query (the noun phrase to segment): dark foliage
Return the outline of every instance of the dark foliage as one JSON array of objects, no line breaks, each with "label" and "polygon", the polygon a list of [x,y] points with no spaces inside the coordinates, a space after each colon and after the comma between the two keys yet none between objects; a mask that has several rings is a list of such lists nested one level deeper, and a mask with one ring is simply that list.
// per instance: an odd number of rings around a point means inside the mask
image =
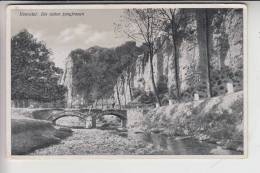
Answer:
[{"label": "dark foliage", "polygon": [[46,102],[60,100],[64,99],[64,94],[66,90],[64,86],[58,84],[58,80],[63,72],[61,68],[55,67],[55,65],[49,58],[51,51],[46,47],[45,43],[37,40],[27,30],[23,30],[16,35],[12,37],[11,42],[11,77],[12,85],[11,83],[12,91],[12,99],[22,100],[29,99]]},{"label": "dark foliage", "polygon": [[74,66],[73,67],[73,83],[76,88],[76,94],[80,94],[84,96],[84,100],[89,103],[91,103],[98,99],[106,98],[112,95],[114,86],[115,86],[117,78],[119,77],[124,70],[131,66],[132,63],[134,63],[138,55],[142,53],[142,49],[137,47],[135,42],[127,42],[122,45],[118,47],[109,49],[96,46],[90,48],[86,50],[79,49],[75,50],[70,53],[70,57],[72,58]]}]

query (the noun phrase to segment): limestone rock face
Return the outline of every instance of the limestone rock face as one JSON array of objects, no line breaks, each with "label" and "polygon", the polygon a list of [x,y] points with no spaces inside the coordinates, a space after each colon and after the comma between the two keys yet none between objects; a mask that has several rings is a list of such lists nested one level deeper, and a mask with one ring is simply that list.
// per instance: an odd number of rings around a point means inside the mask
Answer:
[{"label": "limestone rock face", "polygon": [[243,30],[240,28],[243,28],[243,15],[240,11],[232,10],[234,11],[229,11],[225,17],[225,27],[228,38],[229,48],[227,54],[227,58],[225,58],[225,65],[235,70],[241,68],[241,66],[243,63],[243,38]]},{"label": "limestone rock face", "polygon": [[212,69],[217,70],[223,69],[226,65],[234,70],[240,69],[243,64],[243,25],[243,14],[241,10],[237,10],[222,10],[222,13],[216,10],[210,11],[209,13],[209,17],[211,20],[209,24],[209,50],[212,63]]},{"label": "limestone rock face", "polygon": [[74,99],[73,96],[73,92],[72,94],[73,88],[72,74],[73,64],[72,59],[69,57],[66,58],[65,70],[61,80],[61,84],[67,87],[66,99],[67,103],[66,107],[72,107],[73,99]]},{"label": "limestone rock face", "polygon": [[[233,10],[227,9],[219,10],[209,10],[201,9],[199,10],[189,9],[184,13],[189,16],[189,21],[183,28],[187,34],[178,39],[177,47],[177,51],[179,58],[179,76],[181,99],[185,101],[193,100],[195,92],[202,98],[224,94],[227,92],[227,83],[232,83],[235,91],[243,90],[243,17],[242,10],[237,9]],[[114,97],[117,104],[119,99],[122,105],[139,100],[138,95],[146,94],[153,91],[152,87],[149,61],[145,54],[138,57],[134,68],[129,72],[122,73],[122,77],[118,78],[117,84],[114,88]],[[171,99],[175,99],[170,96],[171,91],[175,92],[176,88],[174,50],[171,38],[167,38],[163,35],[157,39],[157,46],[164,41],[164,44],[161,50],[155,54],[153,58],[154,76],[158,90],[161,94],[162,101]],[[163,91],[161,85],[165,85],[167,91]],[[210,86],[212,91],[209,90]]]}]

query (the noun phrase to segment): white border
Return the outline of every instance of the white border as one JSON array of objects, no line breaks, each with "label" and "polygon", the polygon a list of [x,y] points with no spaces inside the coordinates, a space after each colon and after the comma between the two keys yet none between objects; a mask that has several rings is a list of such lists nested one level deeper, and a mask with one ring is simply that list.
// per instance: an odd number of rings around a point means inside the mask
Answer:
[{"label": "white border", "polygon": [[[247,8],[245,4],[148,4],[137,4],[135,5],[131,4],[117,5],[119,4],[113,5],[108,4],[106,5],[101,5],[86,4],[82,5],[11,5],[7,7],[7,14],[6,31],[7,35],[6,42],[6,83],[6,128],[7,158],[20,160],[21,159],[244,159],[248,157],[248,104],[247,100],[248,96],[247,83],[248,75],[247,48]],[[63,9],[128,9],[131,8],[239,8],[243,9],[243,59],[244,63],[243,68],[244,79],[243,77],[244,85],[243,91],[244,101],[244,110],[243,114],[244,118],[244,155],[83,155],[64,155],[28,156],[27,155],[17,156],[11,155],[11,86],[11,67],[11,55],[10,51],[11,45],[11,10],[18,9],[39,9],[43,10],[56,9],[62,10]]]}]

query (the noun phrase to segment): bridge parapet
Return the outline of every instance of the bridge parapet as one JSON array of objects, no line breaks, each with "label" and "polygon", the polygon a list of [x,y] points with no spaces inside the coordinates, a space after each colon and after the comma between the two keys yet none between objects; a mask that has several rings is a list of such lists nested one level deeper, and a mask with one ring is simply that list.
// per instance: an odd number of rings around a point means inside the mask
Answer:
[{"label": "bridge parapet", "polygon": [[86,119],[88,117],[92,115],[85,114],[78,111],[70,110],[63,110],[63,111],[51,114],[47,119],[48,120],[52,121],[56,121],[56,120],[61,118],[62,117],[73,116],[78,117],[82,119]]}]

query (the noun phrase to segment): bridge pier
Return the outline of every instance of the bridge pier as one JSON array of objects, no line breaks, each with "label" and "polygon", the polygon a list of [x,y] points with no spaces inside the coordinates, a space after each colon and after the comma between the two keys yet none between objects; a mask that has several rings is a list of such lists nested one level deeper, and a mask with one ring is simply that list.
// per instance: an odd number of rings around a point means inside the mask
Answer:
[{"label": "bridge pier", "polygon": [[126,128],[127,124],[127,119],[122,119],[121,124],[123,128]]}]

